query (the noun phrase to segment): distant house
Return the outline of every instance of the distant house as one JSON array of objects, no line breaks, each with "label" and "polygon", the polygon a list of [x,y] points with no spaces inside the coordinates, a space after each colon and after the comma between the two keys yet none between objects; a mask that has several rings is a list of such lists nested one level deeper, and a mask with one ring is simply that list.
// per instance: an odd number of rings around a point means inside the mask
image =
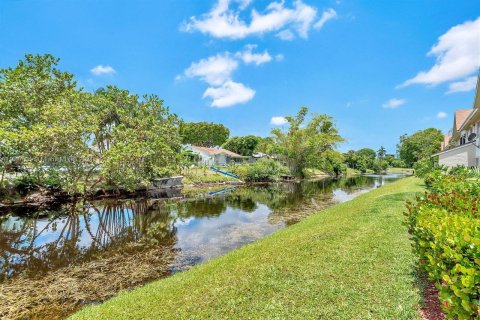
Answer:
[{"label": "distant house", "polygon": [[267,154],[260,152],[255,152],[257,153],[253,153],[251,157],[249,157],[248,161],[249,163],[253,163],[259,160],[259,159],[266,158],[271,158],[271,156]]},{"label": "distant house", "polygon": [[431,156],[438,156],[440,165],[444,165],[450,167],[461,165],[469,167],[480,167],[480,117],[480,91],[479,87],[480,77],[479,73],[475,95],[472,109],[467,109],[455,110],[453,125],[451,132],[444,136],[441,151]]},{"label": "distant house", "polygon": [[245,157],[228,150],[220,148],[211,148],[189,145],[184,147],[188,149],[199,156],[198,165],[217,165],[221,166],[226,165],[232,162],[240,162],[249,157]]}]

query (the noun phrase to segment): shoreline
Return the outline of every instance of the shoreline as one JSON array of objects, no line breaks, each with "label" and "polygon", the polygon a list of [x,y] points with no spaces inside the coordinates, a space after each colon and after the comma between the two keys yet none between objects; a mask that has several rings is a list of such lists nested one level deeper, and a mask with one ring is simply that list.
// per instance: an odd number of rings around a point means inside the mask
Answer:
[{"label": "shoreline", "polygon": [[[406,178],[361,195],[352,200],[318,212],[296,224],[181,273],[151,283],[132,291],[122,293],[100,305],[88,307],[73,315],[70,319],[122,319],[126,317],[148,319],[197,316],[201,318],[213,317],[217,315],[246,318],[266,318],[273,309],[281,318],[324,316],[330,319],[339,319],[364,317],[406,319],[416,318],[419,314],[420,291],[415,286],[415,277],[411,272],[413,253],[406,229],[402,225],[405,199],[409,199],[423,190],[417,178]],[[399,298],[402,302],[402,308],[398,308]],[[283,302],[272,306],[272,301]]]}]

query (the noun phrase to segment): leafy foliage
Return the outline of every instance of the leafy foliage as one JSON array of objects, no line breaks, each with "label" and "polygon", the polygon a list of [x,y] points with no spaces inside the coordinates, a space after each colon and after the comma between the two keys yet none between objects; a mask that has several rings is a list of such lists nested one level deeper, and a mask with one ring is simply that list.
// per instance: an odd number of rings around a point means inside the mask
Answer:
[{"label": "leafy foliage", "polygon": [[178,164],[178,152],[180,148],[180,138],[178,127],[180,120],[163,106],[163,101],[154,95],[141,98],[112,86],[98,90],[95,94],[87,93],[77,89],[72,74],[57,69],[58,59],[48,55],[28,55],[14,68],[0,69],[0,148],[3,172],[13,159],[27,168],[27,175],[34,175],[37,182],[44,186],[53,180],[70,193],[86,192],[101,180],[113,187],[135,188],[138,184],[150,181],[154,178],[172,172]]},{"label": "leafy foliage", "polygon": [[422,131],[419,131],[410,136],[406,135],[402,135],[400,138],[400,142],[397,146],[400,159],[404,161],[408,167],[412,167],[414,163],[424,158],[430,157],[434,153],[440,151],[441,143],[443,140],[443,136],[440,130],[433,128],[429,128]]},{"label": "leafy foliage", "polygon": [[429,178],[430,191],[417,198],[416,202],[407,204],[406,221],[414,243],[414,251],[419,256],[420,266],[434,282],[439,291],[439,297],[442,303],[442,308],[446,311],[448,318],[471,319],[479,317],[480,295],[480,223],[478,207],[480,192],[480,185],[478,177],[470,178],[476,174],[467,171],[459,170],[454,175],[441,173],[438,169],[436,172],[431,172]]},{"label": "leafy foliage", "polygon": [[347,168],[343,154],[337,151],[333,150],[327,150],[323,155],[323,162],[321,165],[322,170],[327,173],[335,176],[336,177],[346,173]]},{"label": "leafy foliage", "polygon": [[[357,151],[351,150],[344,154],[345,162],[348,167],[358,170],[364,174],[367,170],[372,170],[378,173],[385,171],[388,164],[381,153],[379,153],[379,159],[377,161],[377,153],[373,149],[367,148],[363,148]],[[379,150],[383,152],[385,151]]]},{"label": "leafy foliage", "polygon": [[307,107],[301,107],[296,116],[289,116],[285,117],[289,124],[288,128],[285,132],[281,129],[273,129],[272,133],[275,144],[275,152],[287,165],[293,175],[297,176],[304,177],[304,169],[308,167],[322,169],[323,160],[322,155],[326,152],[332,150],[336,145],[344,140],[339,134],[330,116],[324,114],[320,115],[314,114],[309,122],[305,124],[308,111]]},{"label": "leafy foliage", "polygon": [[262,138],[251,135],[240,137],[233,137],[229,139],[223,144],[223,148],[244,156],[251,156],[256,149]]},{"label": "leafy foliage", "polygon": [[251,182],[258,181],[270,181],[277,180],[281,175],[285,175],[289,174],[289,170],[284,166],[275,160],[271,159],[262,158],[252,164],[248,164],[246,163],[232,168],[231,171],[237,175],[241,179],[245,181]]},{"label": "leafy foliage", "polygon": [[221,124],[210,123],[206,122],[191,122],[189,123],[183,123],[180,127],[180,131],[182,138],[182,142],[185,144],[189,144],[206,147],[211,147],[220,146],[224,144],[227,140],[230,134],[230,130]]}]

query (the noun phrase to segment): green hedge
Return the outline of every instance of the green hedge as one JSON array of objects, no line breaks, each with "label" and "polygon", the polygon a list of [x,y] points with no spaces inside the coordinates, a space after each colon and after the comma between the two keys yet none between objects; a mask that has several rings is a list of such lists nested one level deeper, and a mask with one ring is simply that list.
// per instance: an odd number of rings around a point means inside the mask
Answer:
[{"label": "green hedge", "polygon": [[480,285],[480,221],[479,217],[480,195],[480,183],[479,179],[469,178],[466,174],[456,175],[439,174],[434,177],[428,177],[429,191],[422,196],[418,197],[416,201],[407,205],[406,221],[413,239],[415,252],[419,258],[421,268],[427,272],[429,279],[434,282],[439,291],[439,297],[448,318],[453,319],[472,319],[480,317],[480,303],[479,299]]}]

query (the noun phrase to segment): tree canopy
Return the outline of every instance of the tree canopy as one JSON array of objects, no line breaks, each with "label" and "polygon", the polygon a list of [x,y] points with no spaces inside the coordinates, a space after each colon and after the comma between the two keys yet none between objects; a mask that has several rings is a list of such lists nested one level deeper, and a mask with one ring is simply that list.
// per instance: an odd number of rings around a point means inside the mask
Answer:
[{"label": "tree canopy", "polygon": [[185,144],[189,144],[206,147],[211,147],[220,146],[224,144],[227,140],[229,138],[230,132],[228,128],[221,124],[212,123],[206,122],[190,122],[181,124],[180,129],[180,133],[182,137],[182,142]]},{"label": "tree canopy", "polygon": [[409,136],[405,134],[400,137],[400,141],[397,147],[400,159],[403,160],[408,167],[412,167],[419,159],[430,157],[434,153],[440,151],[441,143],[443,140],[443,136],[440,130],[433,128],[429,128],[417,132]]},{"label": "tree canopy", "polygon": [[275,152],[286,164],[293,175],[304,177],[305,173],[304,170],[309,167],[314,168],[320,168],[324,162],[324,158],[325,152],[333,150],[336,145],[344,140],[339,134],[330,116],[323,114],[313,114],[309,122],[307,122],[308,107],[301,107],[296,116],[285,116],[288,123],[288,129],[284,130],[276,128],[272,130],[273,139],[275,143]]},{"label": "tree canopy", "polygon": [[[140,97],[113,86],[109,86],[94,93],[87,93],[77,88],[72,74],[57,69],[59,60],[50,55],[26,55],[15,68],[0,69],[0,148],[3,160],[7,154],[11,161],[21,159],[29,175],[33,176],[42,184],[54,183],[71,193],[86,192],[95,184],[102,182],[109,186],[133,189],[142,183],[147,183],[157,177],[169,174],[175,170],[178,164],[178,152],[180,148],[180,137],[178,129],[180,119],[163,106],[163,101],[154,95]],[[5,166],[7,160],[0,163]]]},{"label": "tree canopy", "polygon": [[222,147],[226,149],[244,156],[251,156],[255,152],[258,145],[261,141],[262,138],[252,135],[237,137],[233,137],[229,139],[224,143]]}]

